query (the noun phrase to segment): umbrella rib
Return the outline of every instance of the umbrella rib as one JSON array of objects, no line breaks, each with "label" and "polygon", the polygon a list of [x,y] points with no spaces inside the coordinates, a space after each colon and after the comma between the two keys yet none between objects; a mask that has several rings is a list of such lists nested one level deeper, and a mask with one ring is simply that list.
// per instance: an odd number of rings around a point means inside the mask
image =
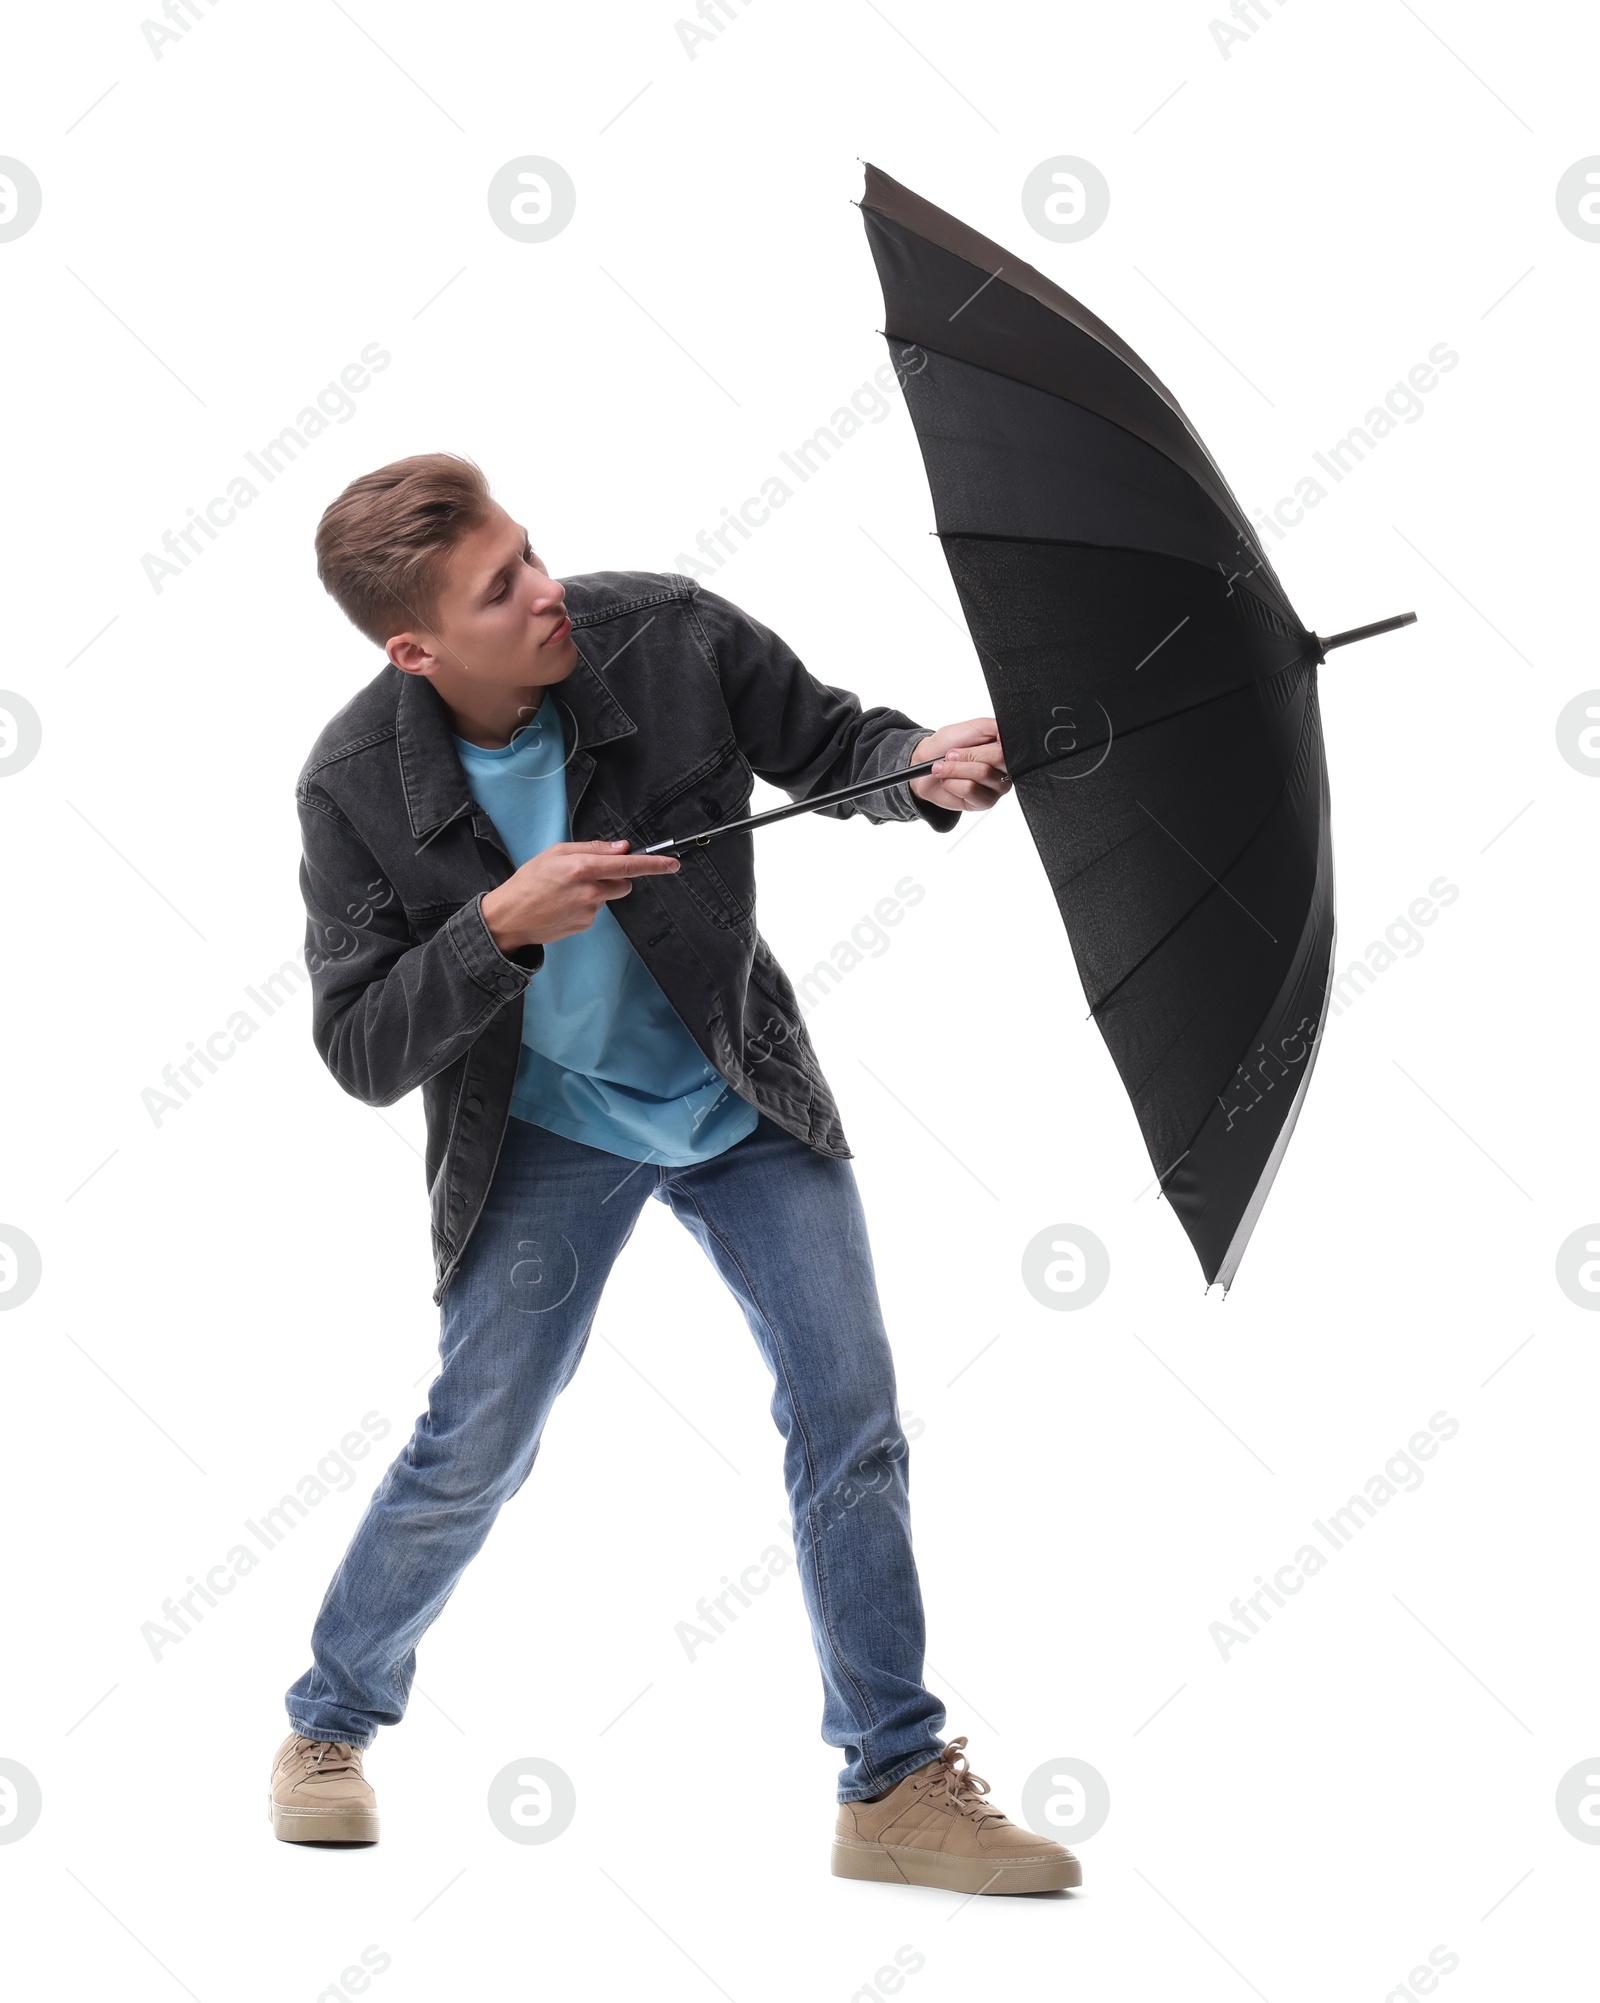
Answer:
[{"label": "umbrella rib", "polygon": [[[1163,1195],[1165,1182],[1192,1152],[1199,1139],[1207,1120],[1213,1116],[1209,1105],[1199,1124],[1188,1138],[1182,1152],[1163,1170],[1158,1171],[1156,1179]],[[1136,1096],[1187,1028],[1197,1011],[1192,1011],[1163,1052],[1149,1066],[1136,1085],[1128,1084],[1126,1088],[1137,1109]],[[1309,913],[1301,928],[1302,939],[1313,914]],[[1326,983],[1321,992],[1326,995]],[[1256,1041],[1253,1034],[1250,1041]]]},{"label": "umbrella rib", "polygon": [[[1091,1014],[1097,1017],[1104,1006],[1137,971],[1166,944],[1212,894],[1209,887],[1187,907],[1167,929],[1116,982],[1091,1004]],[[1288,786],[1287,775],[1282,782],[1271,804],[1249,835],[1241,844],[1226,866],[1229,873],[1253,845],[1278,810]],[[1226,889],[1220,878],[1213,875],[1212,880],[1213,887]],[[1191,858],[1204,870],[1207,867],[1196,858]],[[1302,728],[1302,740],[1304,736],[1304,722]],[[1149,815],[1152,820],[1156,820],[1154,815]],[[1143,809],[1148,815],[1149,809]],[[1239,906],[1246,910],[1248,915],[1247,907]],[[1267,936],[1272,939],[1270,931]],[[1273,944],[1278,943],[1274,937]],[[1157,827],[1162,824],[1156,821]],[[1177,846],[1183,847],[1180,841]],[[1177,837],[1171,837],[1175,842]],[[1258,925],[1261,921],[1255,920]]]},{"label": "umbrella rib", "polygon": [[[1200,1122],[1190,1136],[1187,1142],[1184,1155],[1174,1162],[1166,1173],[1170,1174],[1173,1169],[1192,1151],[1205,1127],[1206,1120],[1212,1117],[1212,1109],[1208,1106],[1206,1112],[1202,1117]],[[1306,929],[1315,915],[1313,911],[1309,911],[1302,921],[1299,938],[1303,941],[1306,933]],[[1325,1018],[1322,1017],[1318,1032],[1314,1033],[1313,1040],[1313,1062],[1316,1046],[1320,1040],[1320,1028],[1325,1027]],[[1321,999],[1325,1002],[1327,993],[1327,983],[1323,982],[1321,993]],[[1302,728],[1302,743],[1304,740],[1305,730],[1309,725],[1309,713]],[[1256,1039],[1254,1031],[1248,1042],[1253,1043]]]},{"label": "umbrella rib", "polygon": [[[1213,887],[1222,887],[1219,879],[1213,877],[1212,884],[1193,901],[1152,945],[1097,999],[1090,1004],[1090,1013],[1097,1019],[1106,1005],[1120,990],[1188,921],[1211,896]],[[1263,820],[1233,859],[1236,864],[1277,809],[1278,803],[1276,798]]]},{"label": "umbrella rib", "polygon": [[[1206,1123],[1212,1116],[1212,1110],[1209,1106],[1205,1114],[1189,1139],[1185,1153],[1191,1152],[1198,1141]],[[1306,928],[1312,921],[1315,912],[1308,912],[1301,925],[1301,937],[1304,938]],[[1320,1040],[1320,1029],[1312,1035],[1314,1044]],[[1328,985],[1324,982],[1321,993],[1325,1000]],[[1254,1032],[1248,1042],[1253,1043],[1257,1040]],[[1325,1021],[1320,1025],[1325,1028]]]},{"label": "umbrella rib", "polygon": [[[1229,505],[1225,507],[1204,481],[1155,438],[1149,437],[1089,404],[1019,376],[949,352],[915,336],[890,334],[885,328],[884,339],[901,342],[944,360],[1039,394],[1074,409],[1080,410],[1153,450],[1209,500],[1221,516],[1233,526],[1260,561],[1260,566],[1279,592],[1285,609],[1289,609],[1287,596],[1226,477],[1180,407],[1163,393],[1163,399],[1182,425]],[[946,325],[957,316],[951,314]]]},{"label": "umbrella rib", "polygon": [[[1208,875],[1212,874],[1205,864],[1187,848],[1171,830],[1139,799],[1135,802],[1164,833]],[[1220,877],[1213,876],[1213,881],[1265,934],[1275,946],[1279,943],[1275,934],[1230,891]],[[1277,804],[1275,800],[1273,812]]]},{"label": "umbrella rib", "polygon": [[[1288,672],[1307,657],[1302,654],[1265,676],[1218,691],[1209,696],[1116,731],[1117,740],[1123,741],[1143,731],[1166,723],[1232,697],[1260,687],[1263,683]],[[1008,769],[1014,783],[1099,746],[1079,746],[1071,751],[1053,754],[1027,765]]]},{"label": "umbrella rib", "polygon": [[[1150,1063],[1136,1082],[1124,1079],[1125,1086],[1136,1107],[1138,1102],[1138,1094],[1142,1092],[1147,1082],[1163,1062],[1188,1028],[1198,1010],[1191,1010],[1189,1014],[1169,1039],[1167,1045]],[[1165,1181],[1192,1151],[1204,1127],[1206,1119],[1211,1118],[1211,1111],[1209,1107],[1192,1134],[1188,1136],[1183,1151],[1163,1170],[1158,1171],[1156,1181],[1162,1186],[1163,1194]],[[1204,900],[1203,896],[1176,923],[1150,950],[1134,968],[1130,968],[1122,978],[1124,981],[1137,971],[1137,965],[1141,965],[1171,937],[1173,933]],[[1276,810],[1279,801],[1275,800],[1271,809],[1250,838],[1253,841]],[[1305,924],[1309,922],[1310,913],[1302,924],[1300,936],[1304,937]],[[1115,989],[1107,990],[1107,995],[1102,1000],[1108,999]],[[1326,996],[1326,983],[1323,983],[1322,994]],[[1302,734],[1302,742],[1306,731],[1303,725]],[[1243,847],[1247,848],[1251,844],[1247,841]],[[1117,986],[1121,985],[1123,981],[1118,981]],[[1240,855],[1244,852],[1241,848]]]},{"label": "umbrella rib", "polygon": [[[1197,1011],[1192,1011],[1159,1054],[1153,1059],[1136,1083],[1124,1081],[1129,1096],[1137,1108],[1139,1094],[1187,1029]],[[1188,1137],[1183,1150],[1169,1165],[1167,1169],[1158,1172],[1157,1181],[1162,1185],[1163,1193],[1165,1180],[1193,1150],[1212,1110],[1209,1105],[1200,1123]]]},{"label": "umbrella rib", "polygon": [[[983,541],[1014,545],[1097,550],[1141,556],[1160,556],[1174,563],[1189,564],[1211,576],[1211,566],[1194,557],[1133,544],[1092,542],[1079,537],[1019,535],[973,529],[939,530],[934,531],[942,545],[947,541]],[[1315,638],[1303,625],[1260,548],[1255,549],[1260,561],[1248,571],[1236,571],[1226,578],[1231,596],[1234,581],[1247,582],[1254,576],[1267,580],[1261,597],[1272,597],[1274,608],[1307,638]],[[1199,489],[1205,499],[1213,499]]]},{"label": "umbrella rib", "polygon": [[[1130,1098],[1137,1105],[1138,1094],[1142,1093],[1150,1078],[1187,1031],[1201,1010],[1198,1002],[1172,1034],[1166,1046],[1152,1061],[1136,1082],[1124,1081]],[[1157,1178],[1161,1181],[1176,1166],[1175,1162]],[[1184,1155],[1192,1151],[1193,1137],[1185,1145]]]}]

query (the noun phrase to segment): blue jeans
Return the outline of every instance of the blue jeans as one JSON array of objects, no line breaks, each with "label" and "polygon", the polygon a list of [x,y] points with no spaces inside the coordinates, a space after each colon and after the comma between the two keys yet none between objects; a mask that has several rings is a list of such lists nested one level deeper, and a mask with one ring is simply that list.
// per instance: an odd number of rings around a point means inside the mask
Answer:
[{"label": "blue jeans", "polygon": [[838,1798],[857,1801],[939,1755],[945,1710],[923,1685],[924,1618],[908,1520],[907,1451],[861,1205],[849,1161],[819,1154],[763,1116],[753,1132],[718,1157],[683,1168],[640,1165],[511,1117],[486,1205],[441,1307],[441,1366],[413,1435],[376,1490],[324,1598],[312,1635],[313,1665],[286,1694],[291,1728],[311,1738],[364,1745],[403,1715],[415,1670],[415,1651],[506,1502],[529,1476],[550,1409],[582,1357],[606,1278],[650,1194],[667,1203],[702,1246],[739,1303],[775,1382],[770,1410],[785,1443],[785,1473],[802,1587],[824,1685],[822,1738],[846,1752]]}]

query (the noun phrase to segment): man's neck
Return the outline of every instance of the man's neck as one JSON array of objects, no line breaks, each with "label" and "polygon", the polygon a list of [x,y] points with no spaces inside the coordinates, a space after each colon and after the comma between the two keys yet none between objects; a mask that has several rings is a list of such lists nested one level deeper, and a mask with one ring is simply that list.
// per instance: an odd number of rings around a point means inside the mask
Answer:
[{"label": "man's neck", "polygon": [[532,720],[542,703],[547,690],[541,686],[533,686],[520,690],[465,692],[461,700],[454,700],[440,692],[450,713],[455,734],[480,748],[493,749],[504,748],[516,731]]}]

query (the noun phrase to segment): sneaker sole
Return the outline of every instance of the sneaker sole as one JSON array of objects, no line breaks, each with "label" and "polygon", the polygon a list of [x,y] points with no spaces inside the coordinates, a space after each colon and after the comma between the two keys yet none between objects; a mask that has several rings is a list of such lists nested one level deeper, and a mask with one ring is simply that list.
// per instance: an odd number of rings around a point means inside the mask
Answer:
[{"label": "sneaker sole", "polygon": [[1049,1857],[999,1864],[979,1858],[954,1858],[922,1849],[834,1840],[831,1869],[834,1876],[876,1882],[901,1883],[967,1893],[1015,1894],[1078,1888],[1082,1885],[1081,1863],[1073,1856]]},{"label": "sneaker sole", "polygon": [[315,1811],[298,1810],[286,1807],[269,1796],[269,1816],[275,1837],[280,1841],[317,1843],[350,1842],[371,1844],[379,1841],[379,1818],[375,1813],[354,1809]]}]

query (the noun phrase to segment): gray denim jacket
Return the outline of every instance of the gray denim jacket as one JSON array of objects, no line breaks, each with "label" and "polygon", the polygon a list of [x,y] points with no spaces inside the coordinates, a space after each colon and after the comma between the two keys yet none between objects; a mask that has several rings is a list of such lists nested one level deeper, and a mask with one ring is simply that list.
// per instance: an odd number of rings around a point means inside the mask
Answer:
[{"label": "gray denim jacket", "polygon": [[[323,729],[297,780],[315,1047],[341,1086],[364,1103],[385,1107],[421,1086],[438,1302],[460,1262],[494,1176],[521,1050],[522,995],[543,964],[542,945],[502,954],[481,916],[481,896],[512,873],[512,861],[490,819],[475,803],[454,744],[450,712],[429,682],[387,665]],[[854,694],[818,682],[778,636],[725,599],[678,574],[601,571],[564,580],[580,663],[554,690],[565,732],[572,839],[626,839],[636,847],[710,827],[747,812],[753,772],[797,798],[904,768],[926,729],[890,707],[862,708]],[[732,1089],[786,1130],[826,1155],[849,1155],[835,1103],[809,1041],[791,984],[756,928],[752,838],[741,833],[685,855],[677,875],[641,879],[610,909],[708,1060]],[[960,818],[897,787],[824,812],[879,821],[923,819],[943,833]]]}]

